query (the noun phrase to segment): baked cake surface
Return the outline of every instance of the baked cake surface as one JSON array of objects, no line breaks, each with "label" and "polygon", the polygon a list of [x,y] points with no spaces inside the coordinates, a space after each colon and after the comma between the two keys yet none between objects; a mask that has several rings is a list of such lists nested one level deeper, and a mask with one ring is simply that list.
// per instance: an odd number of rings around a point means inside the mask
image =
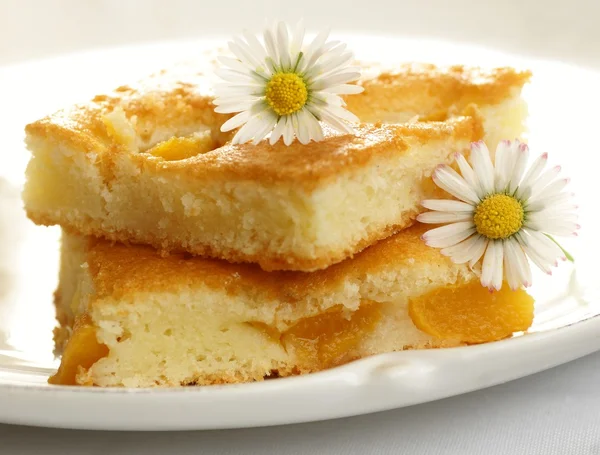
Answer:
[{"label": "baked cake surface", "polygon": [[154,249],[143,246],[126,246],[92,238],[63,234],[61,274],[56,303],[61,326],[56,340],[65,344],[60,371],[50,382],[62,384],[139,387],[244,382],[318,371],[374,354],[407,349],[456,346],[500,339],[528,328],[533,319],[533,300],[523,291],[511,292],[506,285],[501,292],[492,293],[481,287],[475,273],[465,265],[456,265],[420,240],[424,227],[416,225],[376,244],[353,258],[317,272],[265,272],[255,265],[240,264],[179,254],[162,257]]},{"label": "baked cake surface", "polygon": [[[137,85],[121,87],[109,95],[96,97],[92,102],[56,113],[27,126],[27,144],[33,155],[27,170],[27,183],[23,195],[28,216],[38,224],[59,224],[72,233],[100,236],[113,240],[148,244],[165,251],[183,251],[240,262],[257,262],[264,270],[292,270],[313,271],[341,261],[378,240],[411,224],[419,209],[418,202],[434,190],[429,177],[436,164],[451,162],[453,153],[466,151],[470,142],[489,136],[517,137],[522,133],[525,113],[519,91],[530,75],[505,68],[487,71],[457,67],[442,69],[425,65],[409,65],[364,81],[365,93],[348,98],[349,108],[365,122],[413,120],[403,125],[363,124],[354,135],[340,135],[329,132],[325,141],[315,144],[270,147],[226,144],[230,136],[218,130],[227,117],[213,113],[212,97],[206,78],[193,71],[164,72]],[[439,122],[415,122],[419,119]]]}]

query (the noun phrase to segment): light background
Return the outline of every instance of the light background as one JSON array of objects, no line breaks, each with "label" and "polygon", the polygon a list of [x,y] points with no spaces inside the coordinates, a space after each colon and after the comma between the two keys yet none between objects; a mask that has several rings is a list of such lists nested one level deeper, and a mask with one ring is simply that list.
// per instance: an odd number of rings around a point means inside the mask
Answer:
[{"label": "light background", "polygon": [[[316,0],[277,1],[163,0],[0,0],[0,65],[87,49],[133,43],[236,33],[242,28],[259,29],[265,16],[293,20],[302,15],[309,27],[317,29],[329,26],[340,32],[355,31],[446,39],[479,44],[522,54],[545,57],[600,68],[600,0],[497,0],[431,0],[427,1],[369,0],[360,2]],[[600,454],[600,354],[595,354],[549,371],[497,387],[434,403],[373,415],[320,423],[259,429],[161,434],[80,432],[0,426],[0,453],[10,455],[44,453],[48,455],[93,454],[241,454],[368,453],[421,455],[426,454],[488,454],[509,455],[532,454]],[[569,90],[567,82],[556,90]]]},{"label": "light background", "polygon": [[125,43],[196,37],[208,34],[229,34],[238,32],[243,28],[260,29],[265,17],[294,21],[302,16],[310,28],[319,29],[330,26],[337,31],[364,31],[372,33],[434,37],[483,44],[510,51],[564,59],[583,64],[600,66],[599,32],[600,4],[599,0],[421,0],[204,0],[0,0],[0,64],[94,47],[114,46]]}]

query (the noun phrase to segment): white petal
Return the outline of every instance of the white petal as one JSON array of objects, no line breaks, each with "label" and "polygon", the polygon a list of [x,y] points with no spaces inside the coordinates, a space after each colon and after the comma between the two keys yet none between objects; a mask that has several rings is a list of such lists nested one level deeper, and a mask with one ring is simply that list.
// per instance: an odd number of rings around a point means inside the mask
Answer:
[{"label": "white petal", "polygon": [[226,121],[221,127],[221,131],[224,132],[230,131],[237,128],[245,123],[250,119],[252,115],[251,111],[247,110],[240,113]]},{"label": "white petal", "polygon": [[297,56],[301,50],[304,37],[305,31],[302,18],[300,19],[296,25],[292,38],[290,45],[290,49],[292,56]]},{"label": "white petal", "polygon": [[216,59],[226,67],[232,68],[230,69],[241,72],[248,71],[252,71],[250,70],[254,69],[246,65],[238,59],[226,56],[220,56]]},{"label": "white petal", "polygon": [[318,118],[322,121],[326,123],[338,131],[349,134],[353,133],[353,129],[349,125],[342,121],[336,116],[331,113],[327,108],[323,108],[316,110],[311,106],[306,107]]},{"label": "white petal", "polygon": [[478,204],[479,199],[473,190],[458,173],[448,166],[446,165],[442,165],[437,167],[432,176],[436,185],[455,197],[465,202],[469,202],[473,204]]},{"label": "white petal", "polygon": [[229,48],[234,55],[243,62],[250,68],[257,68],[261,66],[261,61],[256,58],[252,53],[248,45],[244,42],[238,38],[234,38],[234,41],[228,43]]},{"label": "white petal", "polygon": [[471,143],[471,163],[472,161],[474,171],[485,194],[493,193],[494,189],[494,169],[488,148],[482,141]]},{"label": "white petal", "polygon": [[284,144],[288,146],[292,143],[294,136],[294,130],[290,116],[285,117],[286,121],[285,126],[283,134],[284,142]]},{"label": "white petal", "polygon": [[467,183],[474,191],[477,195],[479,199],[485,196],[485,195],[473,170],[463,155],[459,153],[455,154],[455,158],[461,172],[462,176]]},{"label": "white petal", "polygon": [[421,201],[421,205],[425,208],[432,210],[440,211],[457,212],[464,212],[473,213],[475,209],[473,205],[460,201],[450,200],[434,199],[430,199]]},{"label": "white petal", "polygon": [[574,222],[568,222],[550,221],[546,220],[542,222],[535,222],[527,221],[526,227],[537,231],[542,232],[553,235],[564,236],[568,236],[575,235],[577,231],[580,227],[580,225]]},{"label": "white petal", "polygon": [[530,192],[532,184],[535,182],[543,170],[547,162],[548,155],[545,153],[536,159],[523,178],[520,186],[515,195],[518,199],[522,199],[526,192]]},{"label": "white petal", "polygon": [[526,166],[529,156],[529,149],[526,143],[519,143],[517,151],[515,165],[509,183],[509,194],[514,194],[522,179]]},{"label": "white petal", "polygon": [[550,263],[555,264],[558,259],[567,260],[563,252],[557,244],[551,240],[544,234],[528,228],[525,228],[521,231],[523,234],[520,239],[525,239],[531,247],[541,258]]},{"label": "white petal", "polygon": [[289,34],[287,25],[283,22],[279,22],[277,29],[277,42],[278,52],[282,68],[286,70],[290,70],[292,65],[291,58],[289,50]]},{"label": "white petal", "polygon": [[283,134],[286,122],[284,117],[281,117],[278,121],[269,139],[270,144],[273,145],[280,139]]},{"label": "white petal", "polygon": [[423,239],[428,246],[438,248],[446,248],[463,241],[475,232],[475,228],[472,222],[458,222],[430,230],[423,235]]},{"label": "white petal", "polygon": [[433,211],[419,214],[416,220],[422,223],[431,224],[438,224],[451,223],[455,222],[472,220],[474,216],[470,213],[464,212],[444,212]]},{"label": "white petal", "polygon": [[551,267],[554,263],[554,261],[549,261],[545,259],[540,256],[529,242],[525,238],[525,236],[519,234],[519,233],[514,236],[518,241],[526,255],[535,265],[543,271],[548,274],[552,274]]},{"label": "white petal", "polygon": [[470,251],[471,258],[469,261],[469,268],[473,268],[478,261],[480,260],[487,248],[490,242],[490,240],[480,235],[478,241],[473,247],[473,251]]},{"label": "white petal", "polygon": [[251,51],[260,62],[264,61],[267,55],[264,47],[258,40],[255,35],[246,30],[243,30],[242,34],[246,41]]},{"label": "white petal", "polygon": [[317,79],[315,82],[313,82],[310,88],[315,91],[322,90],[330,86],[341,84],[343,84],[357,80],[360,76],[360,71],[348,71]]},{"label": "white petal", "polygon": [[503,262],[504,254],[502,241],[490,241],[490,242],[485,254],[482,268],[481,283],[482,285],[491,289],[501,290],[503,278]]},{"label": "white petal", "polygon": [[483,242],[480,234],[476,234],[463,241],[453,246],[442,249],[441,253],[446,256],[449,256],[454,263],[461,264],[470,261],[473,257],[474,253],[478,250],[478,244]]},{"label": "white petal", "polygon": [[262,128],[258,130],[254,136],[252,143],[256,145],[265,138],[268,134],[272,132],[277,123],[277,116],[271,112],[267,112],[262,120],[263,124]]},{"label": "white petal", "polygon": [[300,143],[305,144],[309,143],[311,139],[309,131],[308,121],[305,116],[306,111],[303,109],[298,112],[293,114],[297,122],[298,139]]},{"label": "white petal", "polygon": [[340,119],[353,123],[359,123],[360,121],[358,117],[354,114],[347,110],[341,107],[333,105],[328,105],[325,109],[332,115],[333,115]]},{"label": "white petal", "polygon": [[277,48],[275,35],[270,27],[264,30],[263,34],[263,38],[265,46],[267,53],[267,57],[274,63],[278,66],[279,64],[279,57]]},{"label": "white petal", "polygon": [[531,185],[531,197],[535,196],[536,194],[540,192],[551,182],[557,177],[560,172],[561,168],[560,166],[555,166],[541,174],[539,178]]},{"label": "white petal", "polygon": [[[527,258],[517,239],[513,237],[505,241],[504,245],[505,257],[505,267],[507,270],[507,278],[511,289],[515,290],[522,286],[527,287],[531,285],[532,280],[530,267],[528,263]],[[508,276],[510,272],[513,276]]]},{"label": "white petal", "polygon": [[495,273],[494,268],[497,262],[496,259],[497,250],[496,247],[496,241],[490,241],[487,249],[485,253],[482,266],[481,283],[484,287],[491,288]]},{"label": "white petal", "polygon": [[232,141],[234,143],[245,143],[252,139],[256,143],[264,138],[270,129],[272,129],[275,124],[276,118],[273,113],[265,109],[251,117],[248,121],[237,133]]},{"label": "white petal", "polygon": [[514,168],[513,151],[512,143],[508,140],[504,140],[499,142],[496,149],[494,167],[495,165],[495,188],[500,191],[507,187],[512,170]]},{"label": "white petal", "polygon": [[329,30],[324,30],[319,33],[309,45],[304,53],[304,57],[301,62],[298,68],[299,72],[304,72],[308,68],[312,67],[319,57],[323,54],[324,50],[323,48],[329,35]]},{"label": "white petal", "polygon": [[323,132],[321,126],[319,122],[311,112],[306,109],[302,109],[306,111],[306,118],[309,129],[309,132],[312,139],[316,141],[322,141],[324,138]]},{"label": "white petal", "polygon": [[215,84],[215,92],[218,98],[231,98],[243,96],[245,97],[250,96],[260,96],[264,92],[265,88],[265,84],[236,84],[224,83],[222,84]]},{"label": "white petal", "polygon": [[513,291],[518,289],[522,286],[514,264],[514,260],[508,256],[511,254],[509,249],[505,245],[504,256],[504,271],[507,282],[509,286]]},{"label": "white petal", "polygon": [[[334,71],[338,72],[346,66],[353,58],[352,52],[345,52],[338,55],[326,55],[322,62],[307,70],[304,77],[310,82],[315,82],[324,77],[329,73]],[[345,44],[341,46],[345,46]]]},{"label": "white petal", "polygon": [[544,188],[541,194],[547,196],[560,193],[568,184],[571,180],[568,178],[563,178],[554,181]]},{"label": "white petal", "polygon": [[324,92],[341,95],[354,94],[358,94],[364,92],[364,87],[359,85],[349,84],[341,84],[337,85],[334,85],[330,87],[323,89]]},{"label": "white petal", "polygon": [[[535,196],[525,203],[524,206],[526,212],[534,212],[541,211],[559,204],[568,203],[573,200],[573,193],[563,192],[562,193],[554,194],[547,197],[539,197]],[[544,196],[542,193],[540,196]]]},{"label": "white petal", "polygon": [[249,98],[251,99],[241,100],[236,102],[218,105],[214,110],[215,112],[220,113],[226,114],[239,112],[249,110],[258,102],[262,102],[262,100],[255,98]]},{"label": "white petal", "polygon": [[496,262],[494,266],[494,270],[492,280],[491,287],[497,291],[501,289],[503,281],[504,274],[503,270],[504,256],[504,241],[494,241],[494,247],[496,248],[495,259]]}]

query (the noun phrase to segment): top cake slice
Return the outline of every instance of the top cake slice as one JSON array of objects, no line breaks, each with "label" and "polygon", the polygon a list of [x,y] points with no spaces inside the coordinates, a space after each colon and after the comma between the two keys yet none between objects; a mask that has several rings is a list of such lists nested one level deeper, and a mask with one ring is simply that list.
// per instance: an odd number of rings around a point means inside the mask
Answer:
[{"label": "top cake slice", "polygon": [[529,75],[505,68],[487,71],[457,67],[442,69],[425,65],[406,65],[394,72],[361,81],[366,92],[348,99],[348,107],[365,122],[412,120],[404,124],[363,124],[351,135],[340,135],[326,130],[326,139],[318,143],[268,146],[266,141],[257,146],[226,144],[230,136],[218,130],[227,117],[214,113],[207,79],[193,70],[166,71],[136,85],[120,87],[110,95],[96,97],[90,103],[63,110],[27,126],[27,144],[33,155],[28,167],[24,198],[27,215],[38,224],[60,224],[69,231],[127,242],[144,243],[166,251],[182,251],[240,262],[257,262],[264,270],[318,270],[351,256],[367,246],[411,224],[419,210],[419,201],[435,192],[430,176],[437,164],[451,162],[453,153],[466,151],[470,142],[484,138],[493,146],[498,137],[517,137],[522,133],[525,110],[519,94]]}]

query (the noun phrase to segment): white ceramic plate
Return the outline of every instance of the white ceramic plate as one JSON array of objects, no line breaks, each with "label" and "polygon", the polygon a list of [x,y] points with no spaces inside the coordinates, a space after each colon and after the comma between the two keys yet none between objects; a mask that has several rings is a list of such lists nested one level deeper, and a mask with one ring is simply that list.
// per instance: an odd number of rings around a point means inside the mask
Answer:
[{"label": "white ceramic plate", "polygon": [[489,50],[442,43],[345,36],[360,58],[376,61],[423,61],[441,63],[467,63],[493,67],[507,64],[531,68],[536,76],[524,93],[530,105],[530,145],[535,153],[550,152],[550,162],[563,164],[564,174],[570,176],[580,204],[582,230],[579,239],[566,241],[578,262],[561,266],[552,277],[537,273],[531,293],[536,299],[536,318],[530,333],[495,343],[454,349],[392,353],[369,358],[318,374],[251,384],[172,389],[101,389],[47,386],[46,379],[58,364],[52,355],[52,329],[55,323],[51,296],[56,285],[58,262],[58,229],[33,226],[22,213],[19,195],[28,156],[22,144],[24,125],[64,105],[83,100],[118,85],[216,46],[214,41],[166,43],[79,54],[0,69],[0,122],[3,134],[3,148],[0,163],[0,422],[70,428],[126,430],[173,430],[248,427],[309,421],[361,414],[421,403],[498,384],[561,364],[600,349],[600,287],[595,260],[600,250],[600,244],[592,235],[600,230],[596,198],[599,117],[596,110],[600,104],[599,73],[554,62],[539,61],[500,54]]}]

